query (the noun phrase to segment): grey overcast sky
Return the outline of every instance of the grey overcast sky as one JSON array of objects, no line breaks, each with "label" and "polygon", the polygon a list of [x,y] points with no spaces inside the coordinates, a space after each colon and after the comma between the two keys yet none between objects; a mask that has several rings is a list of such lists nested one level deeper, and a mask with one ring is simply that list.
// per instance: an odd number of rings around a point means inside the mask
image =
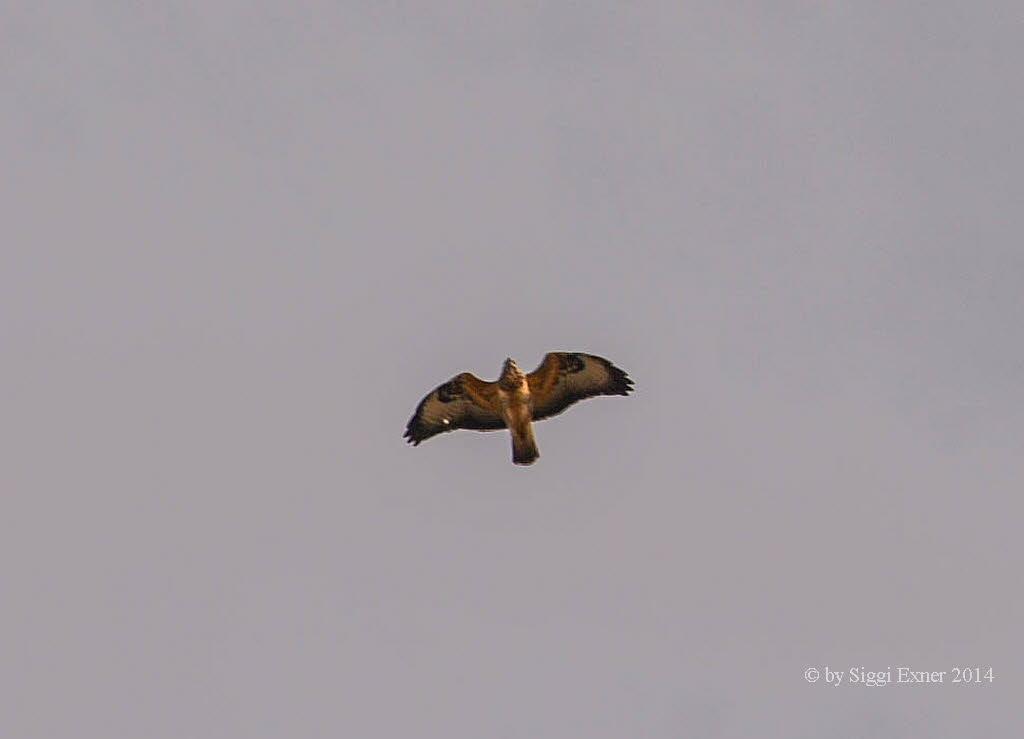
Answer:
[{"label": "grey overcast sky", "polygon": [[[503,2],[34,2],[11,0],[0,11],[2,448],[0,734],[13,738],[506,737],[1006,737],[1021,734],[1024,303],[1024,19],[1018,2]],[[493,380],[507,355],[529,368],[556,348],[607,355],[637,381],[633,397],[592,399],[536,427],[542,458],[529,469],[511,465],[508,434],[451,433],[412,449],[400,437],[419,398],[460,370]],[[805,669],[946,670],[943,685],[808,684]],[[950,684],[952,667],[992,667],[993,683]]]}]

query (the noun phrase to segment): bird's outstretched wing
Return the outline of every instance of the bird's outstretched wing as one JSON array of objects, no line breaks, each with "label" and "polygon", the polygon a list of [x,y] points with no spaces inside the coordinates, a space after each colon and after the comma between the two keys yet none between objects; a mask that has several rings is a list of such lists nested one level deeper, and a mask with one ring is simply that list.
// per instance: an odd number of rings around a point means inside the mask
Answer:
[{"label": "bird's outstretched wing", "polygon": [[485,431],[505,428],[506,425],[501,416],[497,394],[497,383],[484,381],[467,372],[458,375],[435,389],[422,400],[408,423],[404,436],[413,446],[435,435],[460,428]]},{"label": "bird's outstretched wing", "polygon": [[599,395],[627,395],[632,389],[633,383],[626,373],[604,358],[582,353],[553,352],[546,354],[538,368],[527,375],[533,406],[533,419],[538,420],[558,414],[577,401]]}]

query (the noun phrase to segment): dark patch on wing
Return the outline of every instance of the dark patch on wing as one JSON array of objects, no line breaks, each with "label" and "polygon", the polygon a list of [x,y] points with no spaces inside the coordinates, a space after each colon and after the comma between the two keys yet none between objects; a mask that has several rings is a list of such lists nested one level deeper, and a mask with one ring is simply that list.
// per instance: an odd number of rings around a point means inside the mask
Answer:
[{"label": "dark patch on wing", "polygon": [[438,399],[443,403],[449,403],[453,402],[462,396],[462,381],[457,377],[443,384],[437,388]]},{"label": "dark patch on wing", "polygon": [[567,353],[559,356],[561,365],[564,371],[569,374],[575,374],[584,370],[585,364],[579,353]]}]

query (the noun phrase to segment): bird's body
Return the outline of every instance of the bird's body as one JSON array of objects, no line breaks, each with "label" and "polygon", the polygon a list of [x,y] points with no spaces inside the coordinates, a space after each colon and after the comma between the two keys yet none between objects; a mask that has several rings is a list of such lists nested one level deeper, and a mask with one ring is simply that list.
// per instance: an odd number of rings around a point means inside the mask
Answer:
[{"label": "bird's body", "polygon": [[513,460],[515,464],[532,464],[539,456],[532,428],[533,406],[529,383],[525,374],[520,371],[513,361],[509,357],[503,366],[502,374],[497,383],[497,395],[501,410],[501,416],[512,436]]},{"label": "bird's body", "polygon": [[579,400],[598,395],[627,395],[632,389],[632,382],[626,374],[606,359],[583,353],[553,352],[547,354],[534,372],[525,375],[511,359],[506,359],[498,382],[486,382],[469,373],[461,373],[437,388],[422,400],[408,424],[404,435],[413,446],[439,433],[461,428],[485,431],[507,428],[511,432],[514,464],[532,464],[539,455],[531,423],[558,414]]}]

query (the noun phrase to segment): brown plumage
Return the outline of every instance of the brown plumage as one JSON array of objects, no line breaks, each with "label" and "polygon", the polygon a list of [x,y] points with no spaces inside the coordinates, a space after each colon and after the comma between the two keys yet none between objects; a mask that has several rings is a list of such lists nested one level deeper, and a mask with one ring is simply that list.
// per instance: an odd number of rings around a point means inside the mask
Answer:
[{"label": "brown plumage", "polygon": [[486,382],[467,372],[459,374],[430,393],[422,400],[408,423],[404,436],[414,446],[437,434],[461,428],[484,431],[508,428],[511,432],[514,464],[532,464],[539,455],[531,423],[560,413],[577,401],[599,395],[628,395],[634,383],[623,371],[604,358],[582,353],[553,352],[546,354],[539,366],[529,374],[523,374],[511,359],[506,359],[498,382]]}]

